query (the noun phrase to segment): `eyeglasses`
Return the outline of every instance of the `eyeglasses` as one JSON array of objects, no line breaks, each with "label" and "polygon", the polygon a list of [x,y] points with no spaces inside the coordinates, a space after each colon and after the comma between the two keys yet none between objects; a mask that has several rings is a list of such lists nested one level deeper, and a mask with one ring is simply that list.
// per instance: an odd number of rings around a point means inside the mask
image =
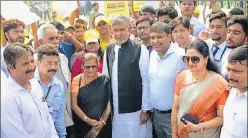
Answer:
[{"label": "eyeglasses", "polygon": [[94,70],[98,69],[98,66],[83,66],[84,70],[89,71],[90,69]]},{"label": "eyeglasses", "polygon": [[188,56],[183,56],[182,59],[185,63],[189,63],[190,59],[191,61],[191,62],[195,64],[199,63],[200,59],[199,57],[195,56],[190,57]]}]

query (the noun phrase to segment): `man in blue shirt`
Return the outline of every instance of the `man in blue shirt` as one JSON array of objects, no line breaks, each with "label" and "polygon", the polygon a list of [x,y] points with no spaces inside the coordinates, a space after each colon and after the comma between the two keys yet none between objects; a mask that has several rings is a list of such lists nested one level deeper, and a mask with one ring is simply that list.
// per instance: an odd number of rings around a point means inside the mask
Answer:
[{"label": "man in blue shirt", "polygon": [[154,49],[150,56],[150,60],[148,70],[148,75],[150,92],[149,97],[149,103],[153,108],[153,124],[155,128],[158,138],[171,138],[171,112],[173,100],[174,86],[177,75],[183,70],[187,68],[186,67],[182,60],[184,54],[184,50],[171,42],[171,32],[170,27],[166,24],[162,22],[157,22],[152,25],[150,31],[151,43]]},{"label": "man in blue shirt", "polygon": [[35,73],[35,78],[40,84],[43,90],[44,95],[42,100],[47,103],[49,110],[50,113],[53,119],[56,130],[58,134],[59,138],[65,138],[66,134],[66,131],[64,117],[65,104],[64,87],[61,81],[54,77],[58,69],[58,65],[60,64],[59,59],[59,53],[57,48],[51,45],[45,45],[41,47],[40,46],[37,50],[38,68]]}]

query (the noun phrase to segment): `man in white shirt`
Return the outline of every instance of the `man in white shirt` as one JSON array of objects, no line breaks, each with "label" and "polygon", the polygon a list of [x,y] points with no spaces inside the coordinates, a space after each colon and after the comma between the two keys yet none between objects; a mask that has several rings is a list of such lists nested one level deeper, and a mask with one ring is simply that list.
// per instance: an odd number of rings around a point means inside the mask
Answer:
[{"label": "man in white shirt", "polygon": [[225,105],[223,115],[223,126],[221,132],[221,138],[247,138],[247,89],[248,87],[247,82],[248,50],[248,46],[246,45],[234,49],[230,54],[228,58],[227,73],[227,74],[229,81],[229,86],[232,87]]},{"label": "man in white shirt", "polygon": [[54,125],[47,106],[47,102],[43,101],[43,93],[42,89],[37,80],[33,79],[34,75],[35,67],[33,54],[33,50],[30,46],[24,45],[20,43],[14,43],[7,46],[4,52],[4,59],[8,68],[10,75],[8,79],[8,90],[2,98],[1,96],[1,106],[2,104],[1,113],[1,138],[59,138],[55,130]]},{"label": "man in white shirt", "polygon": [[196,1],[190,0],[186,0],[188,1],[180,1],[180,8],[182,16],[190,20],[190,23],[193,27],[193,34],[195,37],[199,37],[198,36],[201,30],[204,30],[208,28],[203,24],[195,17],[194,18],[193,13],[195,9],[195,8],[197,5],[196,6]]}]

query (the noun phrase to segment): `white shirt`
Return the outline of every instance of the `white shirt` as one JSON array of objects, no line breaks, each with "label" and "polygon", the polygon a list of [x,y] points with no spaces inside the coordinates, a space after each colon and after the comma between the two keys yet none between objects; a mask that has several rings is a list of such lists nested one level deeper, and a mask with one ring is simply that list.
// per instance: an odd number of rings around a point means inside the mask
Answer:
[{"label": "white shirt", "polygon": [[8,80],[6,75],[3,71],[2,69],[1,71],[1,98],[4,97],[4,93],[6,93],[8,88],[8,83],[7,82]]},{"label": "white shirt", "polygon": [[232,88],[229,94],[229,96],[225,104],[223,118],[223,125],[220,138],[247,138],[247,91],[241,95],[237,97],[238,90],[236,88]]},{"label": "white shirt", "polygon": [[157,51],[153,50],[150,56],[150,60],[148,72],[149,78],[150,96],[149,94],[150,103],[152,107],[159,110],[163,110],[163,111],[172,109],[173,98],[175,81],[177,76],[182,70],[186,69],[186,66],[182,59],[182,58],[185,54],[184,49],[181,48],[176,46],[172,43],[171,43],[165,55],[164,55],[161,59]]},{"label": "white shirt", "polygon": [[31,88],[31,93],[25,89],[10,76],[9,75],[8,82],[8,92],[6,92],[4,97],[1,97],[1,138],[58,138],[54,125],[52,118],[49,113],[47,103],[42,101],[43,93],[42,89],[37,80],[33,79],[29,81]]},{"label": "white shirt", "polygon": [[[147,132],[146,131],[147,126],[143,125],[140,125],[140,115],[141,111],[130,113],[119,114],[118,99],[118,52],[120,48],[121,47],[116,44],[114,48],[115,53],[115,57],[113,65],[112,74],[112,80],[113,104],[114,108],[113,125],[113,138],[117,138],[115,137],[122,138],[145,138]],[[141,75],[142,81],[142,91],[143,89],[142,97],[142,110],[149,110],[153,109],[149,106],[148,96],[149,92],[148,75],[148,71],[149,55],[148,51],[145,46],[141,45],[141,53],[139,63],[139,67]],[[108,72],[106,56],[106,51],[104,55],[103,68],[103,74],[107,76],[109,76]]]}]

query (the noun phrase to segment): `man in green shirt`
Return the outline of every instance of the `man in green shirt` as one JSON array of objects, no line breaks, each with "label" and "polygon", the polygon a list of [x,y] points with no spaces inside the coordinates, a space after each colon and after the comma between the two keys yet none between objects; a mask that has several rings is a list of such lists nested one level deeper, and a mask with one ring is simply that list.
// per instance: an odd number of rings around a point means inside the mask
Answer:
[{"label": "man in green shirt", "polygon": [[90,23],[88,24],[90,24],[90,28],[95,28],[94,21],[95,16],[98,12],[99,8],[99,4],[97,3],[93,3],[92,6],[92,10],[89,14]]}]

